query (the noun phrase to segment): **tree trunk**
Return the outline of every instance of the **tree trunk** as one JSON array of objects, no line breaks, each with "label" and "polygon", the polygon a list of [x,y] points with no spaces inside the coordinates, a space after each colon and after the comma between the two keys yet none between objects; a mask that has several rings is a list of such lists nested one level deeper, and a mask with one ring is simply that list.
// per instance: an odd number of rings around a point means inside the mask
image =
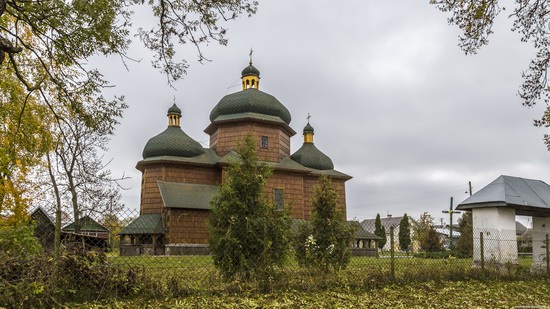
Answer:
[{"label": "tree trunk", "polygon": [[50,177],[56,199],[56,209],[55,222],[54,245],[54,255],[56,259],[60,256],[61,236],[61,199],[59,189],[54,175],[52,170],[50,158],[48,153],[47,158],[49,175]]},{"label": "tree trunk", "polygon": [[72,174],[68,173],[67,173],[69,184],[71,195],[71,201],[73,209],[75,233],[79,233],[80,231],[81,225],[79,213],[78,202],[78,198],[74,181]]}]

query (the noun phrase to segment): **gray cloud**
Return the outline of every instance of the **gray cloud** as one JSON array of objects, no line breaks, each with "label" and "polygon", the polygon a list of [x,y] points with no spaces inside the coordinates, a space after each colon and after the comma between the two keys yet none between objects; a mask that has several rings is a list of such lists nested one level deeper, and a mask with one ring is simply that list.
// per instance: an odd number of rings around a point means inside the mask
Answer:
[{"label": "gray cloud", "polygon": [[174,100],[183,111],[182,128],[189,135],[208,147],[208,137],[203,131],[209,123],[209,112],[225,94],[238,91],[240,72],[247,64],[249,48],[254,48],[254,64],[261,72],[261,89],[277,97],[293,114],[291,125],[298,133],[292,140],[292,152],[302,145],[301,131],[310,112],[317,147],[332,158],[337,169],[353,176],[347,187],[348,217],[362,220],[377,213],[399,215],[405,212],[415,217],[427,210],[437,218],[442,217],[441,210],[449,208],[449,197],[454,196],[455,204],[465,199],[468,181],[472,181],[476,191],[502,174],[546,180],[549,171],[548,154],[541,140],[545,130],[531,127],[532,120],[542,115],[542,105],[532,109],[523,108],[516,94],[521,81],[521,72],[527,65],[533,51],[526,45],[519,42],[519,36],[510,32],[510,23],[504,16],[498,19],[491,43],[474,56],[467,56],[457,47],[459,30],[447,25],[445,15],[428,4],[402,0],[398,1],[348,1],[344,4],[327,1],[304,2],[286,1],[261,1],[259,14],[229,24],[229,47],[210,45],[203,50],[212,61],[202,65],[192,61],[195,57],[193,48],[186,46],[179,48],[192,65],[186,78],[175,85],[177,91],[169,87],[164,76],[149,66],[150,54],[137,46],[130,50],[135,58],[143,58],[142,63],[130,63],[128,73],[117,58],[93,59],[117,87],[105,93],[124,93],[130,106],[110,145],[109,156],[114,158],[111,168],[116,173],[125,172],[133,177],[127,184],[133,189],[123,192],[124,201],[129,207],[139,208],[140,173],[134,168],[148,139],[166,128],[166,110]]}]

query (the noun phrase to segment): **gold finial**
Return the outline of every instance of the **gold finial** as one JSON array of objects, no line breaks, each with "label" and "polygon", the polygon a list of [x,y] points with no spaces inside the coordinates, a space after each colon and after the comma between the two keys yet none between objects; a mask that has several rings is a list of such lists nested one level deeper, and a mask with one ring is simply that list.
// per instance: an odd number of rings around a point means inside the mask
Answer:
[{"label": "gold finial", "polygon": [[250,59],[249,61],[249,65],[252,65],[252,58],[253,50],[251,47],[249,55]]},{"label": "gold finial", "polygon": [[309,112],[307,118],[306,116],[307,122],[306,128],[305,126],[304,129],[304,133],[303,131],[304,139],[304,143],[313,143],[313,128],[310,126],[309,121],[311,117],[310,113]]}]

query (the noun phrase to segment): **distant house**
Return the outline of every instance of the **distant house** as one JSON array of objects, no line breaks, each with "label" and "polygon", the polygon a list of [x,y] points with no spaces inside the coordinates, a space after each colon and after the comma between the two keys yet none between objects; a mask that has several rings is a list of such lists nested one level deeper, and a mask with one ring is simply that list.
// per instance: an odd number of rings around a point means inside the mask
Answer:
[{"label": "distant house", "polygon": [[524,234],[527,230],[528,228],[521,223],[522,222],[517,221],[515,222],[516,228],[516,236],[520,236]]},{"label": "distant house", "polygon": [[[381,223],[384,227],[386,232],[386,243],[383,248],[383,250],[389,251],[391,247],[390,241],[391,237],[390,232],[390,228],[393,227],[394,229],[393,237],[394,239],[394,251],[400,251],[399,242],[399,228],[400,222],[403,217],[393,217],[390,215],[385,218],[381,218]],[[366,231],[374,234],[375,228],[375,219],[366,219],[361,222],[361,224]],[[412,222],[409,216],[409,221],[411,224],[411,234],[412,232]]]},{"label": "distant house", "polygon": [[361,224],[357,221],[348,221],[349,225],[355,228],[355,237],[354,241],[352,245],[352,255],[357,256],[371,256],[378,257],[378,242],[381,238],[378,236],[365,230]]},{"label": "distant house", "polygon": [[40,243],[45,251],[53,251],[54,249],[55,224],[54,221],[43,208],[38,207],[30,213],[31,219],[35,225],[35,235],[39,240]]},{"label": "distant house", "polygon": [[74,222],[62,228],[64,243],[82,243],[88,248],[96,248],[104,250],[108,247],[109,234],[109,230],[89,216],[85,216],[79,219],[78,224]]},{"label": "distant house", "polygon": [[[77,233],[76,225],[74,222],[62,228],[60,237],[62,243],[66,246],[70,244],[81,243],[85,245],[88,249],[92,248],[105,250],[107,248],[109,236],[109,229],[100,224],[89,216],[85,216],[79,220],[80,226]],[[45,251],[54,251],[55,235],[55,223],[52,217],[42,208],[39,207],[31,212],[31,220],[36,224],[35,229],[35,235],[39,240],[42,246]]]},{"label": "distant house", "polygon": [[[441,226],[437,226],[435,227],[435,231],[436,231],[444,248],[449,249],[451,244],[451,231],[448,225],[442,227]],[[452,236],[452,241],[454,246],[456,246],[459,236],[460,238],[460,233],[458,230],[458,228],[453,225]]]}]

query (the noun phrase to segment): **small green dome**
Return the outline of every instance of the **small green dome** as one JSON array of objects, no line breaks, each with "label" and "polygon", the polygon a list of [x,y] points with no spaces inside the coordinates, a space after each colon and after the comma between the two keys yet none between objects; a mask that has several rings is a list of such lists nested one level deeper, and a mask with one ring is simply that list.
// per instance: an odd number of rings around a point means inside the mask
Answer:
[{"label": "small green dome", "polygon": [[164,156],[193,157],[206,153],[205,152],[204,148],[196,141],[190,137],[178,126],[169,126],[166,130],[150,139],[146,144],[143,151],[142,155],[143,159],[151,157]]},{"label": "small green dome", "polygon": [[234,93],[224,96],[212,110],[210,116],[210,121],[212,122],[216,120],[219,116],[244,113],[256,113],[266,115],[277,116],[287,124],[290,124],[291,119],[291,115],[287,108],[273,96],[254,88],[250,88],[245,90]]},{"label": "small green dome", "polygon": [[309,123],[309,121],[306,126],[305,126],[303,130],[303,134],[310,133],[314,134],[312,133],[314,133],[314,129],[313,128]]},{"label": "small green dome", "polygon": [[260,73],[258,69],[256,68],[251,64],[244,69],[243,70],[241,74],[242,76],[243,77],[252,75],[257,76],[259,77]]},{"label": "small green dome", "polygon": [[335,169],[332,160],[326,155],[318,149],[317,149],[313,143],[304,143],[301,148],[291,155],[291,159],[300,164],[306,167],[319,170],[330,170]]},{"label": "small green dome", "polygon": [[181,110],[174,102],[173,106],[168,109],[167,115],[171,115],[175,114],[176,115],[180,115],[181,117]]}]

